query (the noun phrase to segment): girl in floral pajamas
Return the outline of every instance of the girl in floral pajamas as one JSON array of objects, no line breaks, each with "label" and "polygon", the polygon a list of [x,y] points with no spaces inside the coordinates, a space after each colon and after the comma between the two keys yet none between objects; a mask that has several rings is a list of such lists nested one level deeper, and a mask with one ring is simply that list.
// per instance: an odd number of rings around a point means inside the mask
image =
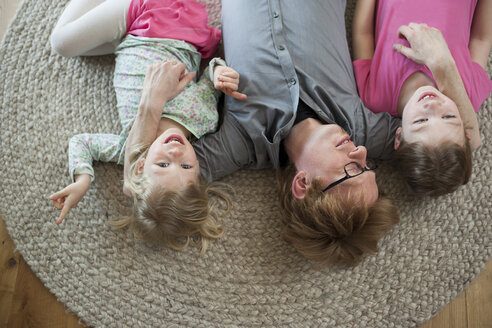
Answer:
[{"label": "girl in floral pajamas", "polygon": [[217,101],[221,91],[230,96],[243,100],[246,96],[237,92],[239,75],[219,58],[213,58],[197,82],[193,79],[200,66],[201,57],[211,57],[220,42],[221,31],[207,26],[208,17],[204,6],[191,0],[72,0],[65,9],[51,35],[52,48],[64,57],[116,53],[114,84],[122,130],[120,134],[83,134],[74,136],[69,143],[69,167],[72,184],[50,196],[54,206],[61,210],[57,223],[61,223],[70,209],[76,205],[85,194],[94,178],[92,160],[124,164],[124,193],[133,199],[133,215],[112,223],[115,227],[131,226],[137,235],[146,240],[158,242],[177,249],[185,248],[194,236],[200,237],[202,252],[206,249],[209,240],[220,237],[223,231],[216,219],[216,214],[209,205],[209,194],[218,194],[228,201],[224,193],[201,178],[197,159],[189,139],[197,138],[216,130],[218,121]]}]

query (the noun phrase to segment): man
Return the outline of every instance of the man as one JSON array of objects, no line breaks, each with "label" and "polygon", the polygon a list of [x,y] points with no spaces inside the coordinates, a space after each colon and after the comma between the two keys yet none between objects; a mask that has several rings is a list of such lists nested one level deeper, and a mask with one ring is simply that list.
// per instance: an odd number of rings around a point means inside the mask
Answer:
[{"label": "man", "polygon": [[222,4],[223,38],[226,62],[241,74],[240,91],[248,95],[248,100],[236,100],[226,96],[224,121],[218,132],[204,137],[194,144],[201,167],[201,172],[208,180],[215,180],[244,167],[254,168],[283,167],[278,173],[280,203],[285,224],[284,235],[300,252],[320,265],[334,263],[357,264],[363,253],[377,251],[377,242],[398,220],[397,209],[389,200],[379,196],[372,164],[365,158],[388,158],[392,152],[395,132],[400,122],[386,114],[374,114],[365,108],[357,93],[345,32],[345,0],[320,1],[272,0],[253,1],[243,0],[223,0]]},{"label": "man", "polygon": [[[227,112],[220,130],[197,141],[194,145],[203,175],[209,180],[214,180],[243,167],[257,168],[278,167],[290,163],[279,177],[281,204],[286,225],[285,236],[302,253],[320,264],[335,262],[355,264],[363,252],[377,249],[377,241],[398,218],[396,210],[390,203],[381,205],[372,165],[366,162],[366,147],[356,147],[350,140],[349,133],[357,144],[365,144],[375,157],[384,157],[390,152],[389,139],[398,124],[385,115],[379,116],[366,112],[357,96],[345,36],[343,16],[345,2],[327,3],[304,3],[301,10],[295,0],[281,1],[223,1],[223,21],[225,51],[229,64],[242,73],[242,90],[250,96],[245,102],[226,99]],[[147,88],[158,89],[167,84],[158,81]],[[131,130],[146,130],[144,125],[135,123]],[[154,100],[159,101],[161,92],[153,92]],[[319,24],[310,28],[308,24],[314,18]]]}]

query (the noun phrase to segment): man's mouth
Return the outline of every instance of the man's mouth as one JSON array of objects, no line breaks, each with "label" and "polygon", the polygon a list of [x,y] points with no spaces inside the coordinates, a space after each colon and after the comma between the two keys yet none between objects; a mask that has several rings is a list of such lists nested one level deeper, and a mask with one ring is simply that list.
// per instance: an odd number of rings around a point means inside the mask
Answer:
[{"label": "man's mouth", "polygon": [[165,144],[172,143],[178,143],[182,145],[184,145],[184,141],[182,137],[176,134],[174,134],[165,139]]},{"label": "man's mouth", "polygon": [[351,142],[350,137],[349,135],[345,135],[344,137],[340,139],[336,146],[337,147],[342,146],[340,145],[346,144]]}]

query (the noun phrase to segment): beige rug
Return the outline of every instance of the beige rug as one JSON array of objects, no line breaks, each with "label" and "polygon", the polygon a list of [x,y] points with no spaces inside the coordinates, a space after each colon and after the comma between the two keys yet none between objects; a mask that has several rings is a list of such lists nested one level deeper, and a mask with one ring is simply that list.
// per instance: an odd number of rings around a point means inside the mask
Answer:
[{"label": "beige rug", "polygon": [[[172,326],[251,326],[416,327],[428,320],[467,287],[490,257],[492,232],[491,215],[492,117],[490,96],[479,113],[483,144],[477,153],[471,182],[454,194],[434,199],[416,200],[409,195],[388,166],[383,166],[378,172],[378,178],[387,192],[395,197],[401,210],[401,221],[380,244],[381,251],[376,256],[367,256],[357,268],[312,270],[309,262],[281,239],[274,171],[240,171],[226,179],[236,190],[233,213],[223,219],[228,233],[201,258],[196,248],[180,252],[149,247],[135,240],[130,233],[112,231],[107,222],[126,213],[128,204],[121,192],[122,167],[110,164],[95,164],[96,181],[84,199],[60,227],[54,225],[58,213],[48,201],[48,195],[70,182],[67,172],[67,147],[69,138],[74,134],[86,132],[119,132],[119,123],[112,86],[113,57],[64,59],[51,52],[48,35],[67,1],[32,0],[24,2],[1,44],[0,55],[0,159],[3,166],[0,175],[0,210],[16,246],[36,274],[57,298],[88,325],[101,327]],[[217,23],[220,11],[214,4],[219,0],[208,0],[211,15]]]}]

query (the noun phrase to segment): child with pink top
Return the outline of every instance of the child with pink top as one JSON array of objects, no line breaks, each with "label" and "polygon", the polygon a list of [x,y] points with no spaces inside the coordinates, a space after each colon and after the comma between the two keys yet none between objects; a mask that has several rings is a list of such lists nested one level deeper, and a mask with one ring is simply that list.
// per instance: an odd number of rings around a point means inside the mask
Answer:
[{"label": "child with pink top", "polygon": [[360,96],[368,108],[375,112],[385,111],[402,118],[402,125],[396,132],[395,147],[398,166],[411,190],[420,195],[439,195],[454,191],[461,185],[467,183],[471,174],[471,154],[481,143],[476,112],[492,90],[492,82],[484,70],[492,44],[492,0],[416,0],[410,1],[358,0],[354,17],[353,30],[354,69]]},{"label": "child with pink top", "polygon": [[216,208],[209,204],[211,194],[219,195],[229,203],[228,197],[218,186],[209,184],[201,177],[199,164],[190,141],[215,131],[218,124],[217,101],[220,91],[235,98],[244,99],[245,95],[237,92],[239,74],[218,58],[213,59],[198,81],[193,78],[200,68],[201,57],[210,57],[215,51],[221,39],[221,31],[207,26],[208,15],[203,5],[189,0],[72,0],[65,9],[51,35],[53,50],[66,57],[115,53],[114,85],[122,130],[120,134],[82,134],[72,137],[69,146],[69,166],[72,184],[50,196],[55,207],[62,211],[56,223],[61,223],[71,208],[75,207],[85,194],[94,178],[93,161],[115,162],[124,166],[124,193],[133,199],[133,215],[111,224],[116,227],[131,226],[139,237],[178,249],[186,247],[191,240],[200,240],[202,251],[206,249],[209,240],[220,237],[223,229],[216,219]]}]

